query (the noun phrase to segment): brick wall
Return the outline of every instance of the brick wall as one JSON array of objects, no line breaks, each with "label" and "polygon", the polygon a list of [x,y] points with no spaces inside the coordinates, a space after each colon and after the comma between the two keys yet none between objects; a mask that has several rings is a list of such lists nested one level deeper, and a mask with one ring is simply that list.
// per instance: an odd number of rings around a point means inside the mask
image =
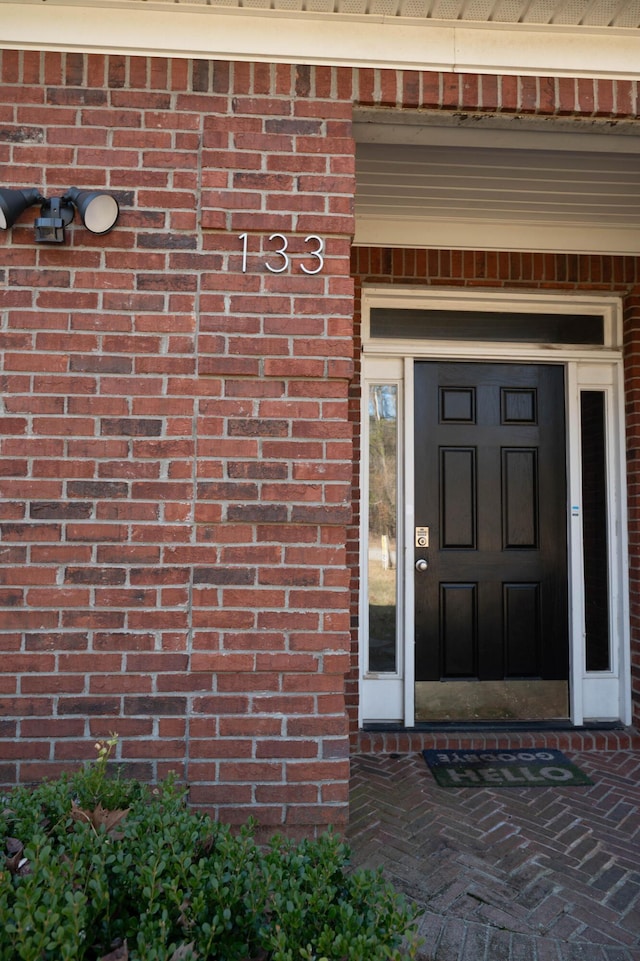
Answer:
[{"label": "brick wall", "polygon": [[639,94],[637,81],[561,77],[509,76],[485,76],[473,74],[360,69],[354,79],[354,100],[361,105],[412,109],[429,108],[450,111],[464,110],[506,113],[615,118],[637,118]]},{"label": "brick wall", "polygon": [[[348,660],[348,580],[345,565],[345,525],[350,517],[351,432],[347,414],[347,385],[352,372],[350,246],[352,230],[353,146],[350,136],[351,103],[341,93],[342,72],[323,69],[4,52],[1,60],[0,147],[4,186],[37,187],[47,196],[59,196],[70,186],[110,189],[122,204],[119,225],[107,236],[96,237],[74,223],[63,246],[34,245],[33,209],[0,238],[2,370],[0,552],[1,629],[0,781],[40,779],[93,754],[94,738],[117,731],[119,756],[135,774],[156,779],[173,769],[190,782],[192,799],[235,823],[255,814],[264,824],[304,831],[344,819],[348,766],[343,682]],[[320,264],[308,235],[318,234],[327,245],[322,270],[306,275]],[[292,260],[282,273],[281,239],[267,240],[275,232],[285,235]]]},{"label": "brick wall", "polygon": [[[121,220],[113,233],[96,238],[75,223],[62,246],[34,245],[31,210],[9,231],[0,233],[1,430],[0,498],[0,782],[31,781],[92,755],[94,738],[118,731],[118,755],[131,771],[152,779],[175,769],[190,782],[193,799],[234,822],[256,814],[264,824],[296,831],[344,821],[348,773],[344,676],[349,667],[349,602],[347,564],[357,568],[357,544],[345,540],[351,515],[352,425],[357,422],[356,384],[348,395],[354,360],[349,252],[354,184],[351,104],[615,117],[636,114],[636,83],[431,74],[3,51],[0,63],[0,156],[3,186],[35,187],[54,197],[70,186],[108,188],[121,201]],[[637,440],[635,262],[621,259],[470,252],[365,250],[353,255],[357,280],[616,290],[627,294],[631,459]],[[632,577],[638,587],[638,523],[632,477]],[[310,233],[326,242],[322,270],[304,274],[319,265]],[[353,721],[356,703],[353,665],[348,684]]]}]

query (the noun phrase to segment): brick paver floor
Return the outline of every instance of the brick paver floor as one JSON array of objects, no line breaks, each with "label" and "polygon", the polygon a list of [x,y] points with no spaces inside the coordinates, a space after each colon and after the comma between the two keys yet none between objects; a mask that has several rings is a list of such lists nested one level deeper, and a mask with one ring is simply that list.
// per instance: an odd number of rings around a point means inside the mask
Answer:
[{"label": "brick paver floor", "polygon": [[420,754],[353,757],[349,838],[354,865],[383,868],[386,875],[422,908],[420,961],[640,961],[640,754],[631,751],[567,753],[595,782],[588,787],[447,789],[438,787]]}]

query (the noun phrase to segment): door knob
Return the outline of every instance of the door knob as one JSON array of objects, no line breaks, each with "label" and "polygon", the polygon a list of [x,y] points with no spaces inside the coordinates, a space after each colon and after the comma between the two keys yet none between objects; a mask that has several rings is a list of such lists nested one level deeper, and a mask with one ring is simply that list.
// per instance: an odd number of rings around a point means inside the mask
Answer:
[{"label": "door knob", "polygon": [[428,567],[428,563],[426,559],[422,558],[416,561],[415,566],[416,571],[421,572],[421,573],[426,571]]}]

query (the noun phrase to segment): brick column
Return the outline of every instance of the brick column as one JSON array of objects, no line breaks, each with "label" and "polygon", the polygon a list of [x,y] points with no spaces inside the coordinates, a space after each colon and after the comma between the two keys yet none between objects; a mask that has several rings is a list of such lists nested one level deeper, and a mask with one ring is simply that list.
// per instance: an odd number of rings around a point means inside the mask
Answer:
[{"label": "brick column", "polygon": [[112,233],[96,238],[75,221],[63,246],[34,245],[32,209],[10,231],[2,231],[2,440],[0,524],[0,649],[4,656],[0,687],[0,779],[5,783],[51,776],[93,754],[95,737],[119,733],[118,757],[137,775],[155,779],[174,769],[191,783],[192,799],[237,822],[256,814],[264,825],[304,832],[345,819],[348,773],[344,689],[349,630],[344,528],[350,517],[351,436],[345,393],[352,372],[350,246],[354,186],[350,70],[3,51],[0,62],[3,125],[0,140],[5,186],[35,187],[53,197],[73,186],[109,189],[121,203],[121,219]]},{"label": "brick column", "polygon": [[250,813],[274,827],[343,822],[349,778],[343,679],[348,665],[348,586],[344,531],[350,519],[351,430],[347,410],[347,386],[352,373],[352,282],[348,275],[354,182],[350,102],[340,99],[341,70],[235,65],[218,85],[207,110],[204,129],[202,216],[204,253],[208,269],[202,278],[198,348],[199,384],[210,384],[209,398],[198,401],[196,541],[189,558],[195,563],[193,597],[193,670],[214,674],[213,692],[194,698],[188,775],[195,801],[217,804],[224,820],[241,821]]}]

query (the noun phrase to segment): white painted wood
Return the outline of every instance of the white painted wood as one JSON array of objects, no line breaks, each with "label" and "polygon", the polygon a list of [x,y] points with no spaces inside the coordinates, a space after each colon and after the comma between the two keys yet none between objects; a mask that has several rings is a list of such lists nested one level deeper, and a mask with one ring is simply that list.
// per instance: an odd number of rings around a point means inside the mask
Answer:
[{"label": "white painted wood", "polygon": [[406,727],[413,727],[415,719],[415,552],[414,542],[415,520],[415,469],[414,454],[415,448],[414,435],[414,357],[405,357],[404,362],[404,391],[405,403],[404,410],[405,432],[404,482],[405,524],[405,563],[404,567],[405,601],[404,631],[401,645],[404,649],[404,708],[403,719]]},{"label": "white painted wood", "polygon": [[397,462],[398,466],[397,489],[397,559],[405,558],[404,506],[403,463],[405,456],[404,403],[403,382],[404,364],[401,358],[373,358],[363,366],[362,382],[360,490],[361,494],[360,545],[359,646],[360,676],[360,697],[359,710],[360,722],[399,722],[403,721],[405,699],[403,674],[405,659],[405,612],[406,608],[404,564],[398,560],[397,568],[396,621],[397,626],[396,669],[395,674],[370,672],[369,667],[368,620],[368,561],[369,443],[368,395],[370,384],[394,384],[397,388]]},{"label": "white painted wood", "polygon": [[[453,288],[418,288],[414,286],[389,285],[383,286],[365,285],[363,289],[362,320],[363,353],[368,356],[408,356],[450,359],[496,359],[529,360],[533,363],[543,362],[539,358],[570,360],[610,361],[618,359],[621,345],[621,316],[619,299],[610,295],[589,295],[567,292],[560,297],[552,293],[523,293]],[[604,318],[604,346],[548,345],[504,342],[460,341],[453,343],[420,340],[373,340],[370,334],[370,311],[372,307],[383,307],[490,312],[514,311],[528,313],[590,314]]]},{"label": "white painted wood", "polygon": [[628,567],[627,561],[628,551],[626,497],[626,465],[624,437],[623,378],[622,361],[607,365],[590,365],[585,363],[578,366],[578,389],[603,391],[606,400],[607,481],[608,497],[608,556],[610,609],[611,669],[607,672],[588,672],[584,667],[582,680],[583,692],[583,713],[585,719],[618,719],[631,724],[630,645]]},{"label": "white painted wood", "polygon": [[373,107],[357,106],[354,111],[353,133],[357,144],[380,144],[425,147],[455,147],[458,151],[468,148],[498,151],[510,150],[527,151],[566,151],[580,153],[622,153],[637,155],[639,149],[640,133],[636,119],[621,119],[612,124],[609,118],[580,116],[563,117],[553,116],[452,111],[448,113],[432,109],[399,112]]},{"label": "white painted wood", "polygon": [[615,573],[612,584],[611,604],[612,608],[612,637],[619,638],[619,698],[621,706],[621,720],[628,725],[632,724],[631,659],[628,518],[626,441],[625,430],[625,389],[623,365],[621,361],[614,369],[611,409],[614,420],[610,436],[609,456],[613,472],[611,498],[611,528],[615,535],[615,544],[612,548],[612,568]]},{"label": "white painted wood", "polygon": [[404,688],[402,679],[397,677],[381,677],[375,679],[366,678],[361,682],[360,701],[361,724],[380,722],[402,722],[404,714]]},{"label": "white painted wood", "polygon": [[365,378],[363,369],[361,388],[360,430],[361,450],[359,478],[361,507],[360,518],[359,571],[358,621],[359,625],[358,644],[359,684],[359,725],[362,726],[370,716],[372,698],[368,697],[368,686],[366,682],[368,671],[368,547],[369,539],[367,507],[369,497],[369,466],[368,447],[369,443],[368,394],[369,381]]},{"label": "white painted wood", "polygon": [[427,218],[420,220],[409,220],[392,217],[368,217],[364,215],[357,218],[353,245],[434,249],[483,250],[497,251],[508,250],[525,252],[542,251],[551,253],[604,254],[637,256],[640,252],[640,231],[634,227],[598,228],[590,226],[588,230],[572,227],[500,222],[471,223],[466,220],[439,220]]},{"label": "white painted wood", "polygon": [[630,723],[613,708],[620,702],[620,683],[618,677],[605,674],[601,676],[595,673],[585,676],[582,683],[583,691],[584,718],[588,721],[604,721],[621,720],[625,723]]},{"label": "white painted wood", "polygon": [[391,15],[373,3],[339,0],[336,12],[327,12],[325,3],[311,0],[251,0],[246,6],[239,0],[218,3],[121,0],[0,0],[0,46],[5,48],[73,51],[232,60],[343,65],[501,74],[638,79],[640,59],[640,38],[633,22],[616,27],[582,26],[549,23],[469,22],[432,18],[421,0],[403,0]]},{"label": "white painted wood", "polygon": [[[414,722],[414,676],[413,563],[412,536],[414,523],[413,458],[413,364],[415,358],[456,360],[506,360],[536,363],[560,362],[565,366],[568,475],[568,566],[570,613],[570,660],[571,716],[574,725],[592,719],[618,719],[627,724],[631,721],[630,646],[627,554],[626,479],[624,432],[623,374],[621,357],[622,311],[618,297],[592,295],[558,296],[554,294],[484,292],[456,290],[432,290],[386,286],[363,289],[363,368],[368,376],[379,376],[384,370],[399,373],[398,363],[404,367],[406,453],[405,458],[405,577],[406,605],[404,621],[404,724],[410,728]],[[373,306],[474,310],[601,314],[605,321],[605,345],[597,348],[483,343],[455,343],[420,341],[372,341],[370,334],[370,311]],[[607,392],[607,450],[612,668],[609,672],[586,672],[584,646],[584,581],[582,561],[581,470],[579,396],[580,389],[597,389]],[[362,720],[366,720],[369,705],[381,702],[373,684],[364,703]],[[398,710],[397,689],[384,695],[389,710]]]}]

